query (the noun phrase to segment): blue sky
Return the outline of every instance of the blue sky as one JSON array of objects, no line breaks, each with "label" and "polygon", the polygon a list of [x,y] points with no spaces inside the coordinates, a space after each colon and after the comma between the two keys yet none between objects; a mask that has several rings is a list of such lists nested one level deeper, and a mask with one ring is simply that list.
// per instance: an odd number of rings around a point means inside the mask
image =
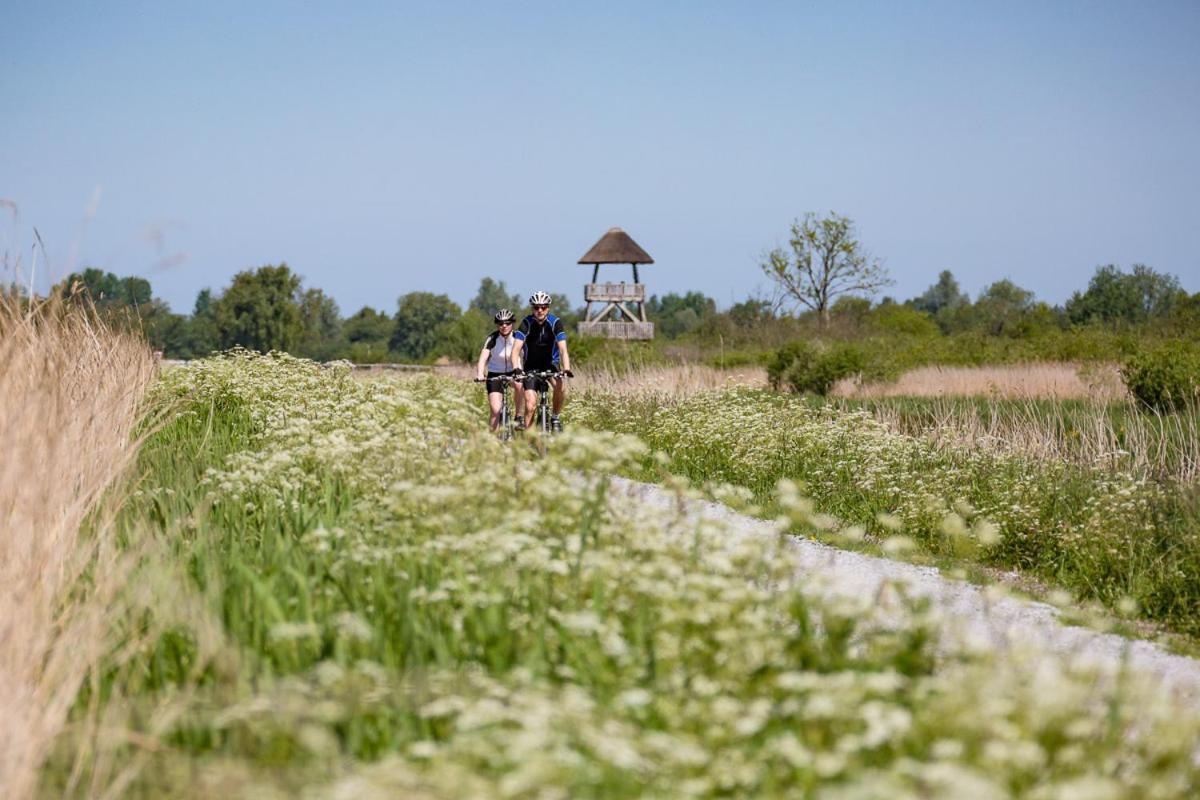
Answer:
[{"label": "blue sky", "polygon": [[[1098,264],[1143,262],[1200,287],[1200,3],[704,3],[352,3],[69,3],[0,1],[0,196],[17,207],[0,207],[0,250],[28,270],[36,225],[55,277],[86,265],[147,277],[176,310],[187,311],[202,286],[222,287],[236,271],[282,261],[337,299],[345,315],[367,303],[391,312],[400,293],[430,289],[465,303],[484,276],[498,277],[523,294],[542,287],[580,300],[589,269],[574,263],[607,228],[623,226],[658,262],[642,271],[651,293],[699,289],[727,305],[766,285],[756,262],[805,211],[835,211],[855,219],[863,244],[890,268],[897,298],[916,295],[949,268],[970,293],[1004,276],[1056,303],[1084,285]],[[629,268],[609,267],[600,274],[625,278]]]}]

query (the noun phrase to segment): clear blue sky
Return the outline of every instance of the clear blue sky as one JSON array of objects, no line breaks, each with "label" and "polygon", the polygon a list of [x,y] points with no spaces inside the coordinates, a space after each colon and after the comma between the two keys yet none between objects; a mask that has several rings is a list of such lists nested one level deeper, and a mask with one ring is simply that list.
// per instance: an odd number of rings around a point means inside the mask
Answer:
[{"label": "clear blue sky", "polygon": [[803,212],[835,210],[856,220],[863,243],[891,269],[897,298],[914,296],[950,268],[971,293],[1004,276],[1056,303],[1084,285],[1098,264],[1143,262],[1178,276],[1194,292],[1200,284],[1200,2],[862,3],[225,3],[0,1],[0,197],[15,202],[20,216],[0,206],[0,249],[29,268],[33,226],[42,233],[55,277],[85,265],[147,277],[176,310],[189,311],[200,287],[220,288],[239,270],[282,261],[337,299],[345,315],[367,303],[391,312],[400,293],[429,289],[466,302],[483,276],[496,276],[524,295],[536,288],[566,292],[578,303],[588,270],[574,263],[609,226],[622,226],[657,259],[642,274],[652,293],[700,289],[725,305],[766,284],[755,264]]}]

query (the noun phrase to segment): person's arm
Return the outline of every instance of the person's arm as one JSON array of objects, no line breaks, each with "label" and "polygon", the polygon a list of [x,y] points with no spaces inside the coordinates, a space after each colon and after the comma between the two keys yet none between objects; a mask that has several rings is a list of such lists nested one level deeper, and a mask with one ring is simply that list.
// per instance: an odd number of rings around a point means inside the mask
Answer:
[{"label": "person's arm", "polygon": [[513,333],[514,341],[512,351],[512,362],[514,371],[520,372],[523,371],[523,362],[522,358],[523,352],[524,342],[528,333],[528,318],[522,320],[520,325]]},{"label": "person's arm", "polygon": [[566,373],[571,372],[570,361],[566,339],[564,338],[558,341],[557,345],[560,355],[560,360],[562,371]]},{"label": "person's arm", "polygon": [[564,325],[561,318],[555,319],[554,332],[556,345],[560,354],[560,362],[562,371],[566,372],[570,372],[570,360],[567,345],[567,338]]},{"label": "person's arm", "polygon": [[496,336],[490,335],[486,338],[477,363],[477,379],[483,380],[486,376],[486,365],[491,353],[492,348],[495,346]]},{"label": "person's arm", "polygon": [[513,345],[511,356],[512,360],[513,370],[517,372],[523,371],[522,367],[522,363],[523,340],[517,339]]}]

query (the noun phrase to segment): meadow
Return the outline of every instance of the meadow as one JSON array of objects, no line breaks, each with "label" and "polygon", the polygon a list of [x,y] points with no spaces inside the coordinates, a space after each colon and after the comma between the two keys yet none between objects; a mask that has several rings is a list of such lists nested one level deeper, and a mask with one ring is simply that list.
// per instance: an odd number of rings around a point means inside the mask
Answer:
[{"label": "meadow", "polygon": [[[1017,649],[979,650],[942,640],[938,610],[902,597],[886,610],[872,598],[830,600],[781,558],[781,537],[737,538],[724,526],[607,492],[613,474],[678,465],[693,440],[669,416],[689,409],[717,447],[730,448],[705,404],[768,402],[752,389],[664,404],[660,433],[677,437],[671,455],[653,455],[657,441],[603,430],[602,408],[623,409],[637,397],[597,390],[572,411],[572,429],[545,447],[505,446],[484,432],[477,388],[443,376],[389,376],[371,380],[290,357],[236,353],[166,370],[150,388],[126,384],[126,420],[109,435],[134,445],[80,507],[72,558],[88,559],[50,608],[90,608],[91,634],[58,719],[46,726],[32,784],[4,782],[5,796],[616,797],[1185,797],[1200,781],[1195,755],[1200,714],[1132,671],[1111,682],[1056,657]],[[785,491],[786,528],[803,535],[856,536],[821,509],[823,486],[810,483],[811,501]],[[893,542],[922,537],[919,520],[898,507],[886,521]],[[957,505],[967,537],[988,538],[983,516]],[[19,474],[5,473],[5,508],[24,508]],[[769,494],[763,480],[710,489],[745,504],[748,486]],[[4,757],[17,745],[21,723],[5,715]],[[37,526],[9,526],[6,543],[35,540]],[[682,497],[696,494],[687,479],[656,474]],[[23,610],[5,604],[3,632]],[[795,415],[788,398],[769,401]]]}]

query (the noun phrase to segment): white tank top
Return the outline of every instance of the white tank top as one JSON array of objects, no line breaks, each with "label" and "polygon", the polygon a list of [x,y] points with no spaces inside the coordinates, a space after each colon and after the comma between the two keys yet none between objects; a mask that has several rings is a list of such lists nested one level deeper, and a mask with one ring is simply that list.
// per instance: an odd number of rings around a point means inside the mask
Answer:
[{"label": "white tank top", "polygon": [[485,339],[484,349],[489,349],[490,353],[486,368],[488,372],[496,372],[501,373],[513,371],[512,351],[515,339],[511,333],[507,337],[499,335],[499,331],[495,331]]}]

